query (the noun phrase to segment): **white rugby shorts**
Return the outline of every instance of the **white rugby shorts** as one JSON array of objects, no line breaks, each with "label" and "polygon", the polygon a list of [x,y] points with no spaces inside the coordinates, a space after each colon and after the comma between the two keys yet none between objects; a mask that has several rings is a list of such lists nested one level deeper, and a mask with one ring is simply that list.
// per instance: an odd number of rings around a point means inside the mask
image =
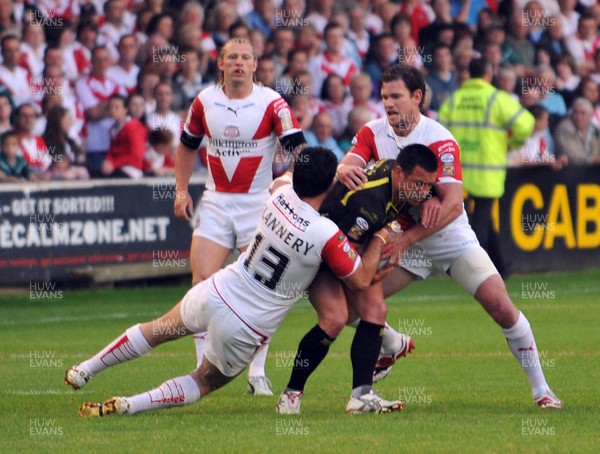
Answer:
[{"label": "white rugby shorts", "polygon": [[270,195],[268,191],[255,194],[228,193],[208,190],[205,191],[192,219],[193,235],[206,238],[228,249],[239,249],[248,246],[259,223],[266,202]]},{"label": "white rugby shorts", "polygon": [[260,348],[268,341],[268,337],[260,333],[248,325],[222,300],[214,286],[212,278],[199,283],[187,292],[182,301],[181,308],[181,318],[186,327],[194,333],[209,331],[204,354],[208,361],[214,365],[227,377],[235,377],[248,366]]}]

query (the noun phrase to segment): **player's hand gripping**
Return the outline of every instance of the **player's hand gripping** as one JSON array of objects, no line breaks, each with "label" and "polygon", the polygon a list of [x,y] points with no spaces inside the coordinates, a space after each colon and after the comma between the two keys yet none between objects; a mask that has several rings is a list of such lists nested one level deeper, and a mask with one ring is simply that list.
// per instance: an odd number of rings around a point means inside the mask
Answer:
[{"label": "player's hand gripping", "polygon": [[352,165],[340,164],[337,168],[336,177],[349,189],[354,191],[362,187],[367,181],[366,170],[360,166]]},{"label": "player's hand gripping", "polygon": [[178,218],[183,220],[190,221],[193,210],[193,201],[191,197],[187,191],[180,190],[176,190],[176,195],[174,205],[174,210],[175,214]]},{"label": "player's hand gripping", "polygon": [[442,208],[441,201],[437,197],[433,197],[421,204],[420,213],[420,222],[422,226],[426,228],[430,228],[435,227],[439,223],[441,216],[442,212]]}]

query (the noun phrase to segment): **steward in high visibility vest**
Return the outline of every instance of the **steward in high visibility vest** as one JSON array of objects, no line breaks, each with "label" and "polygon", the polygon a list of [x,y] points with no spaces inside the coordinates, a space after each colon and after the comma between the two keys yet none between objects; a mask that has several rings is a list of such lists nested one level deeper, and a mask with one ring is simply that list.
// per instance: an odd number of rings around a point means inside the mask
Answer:
[{"label": "steward in high visibility vest", "polygon": [[482,59],[469,66],[472,78],[464,82],[462,86],[445,100],[439,111],[439,120],[449,129],[456,139],[460,148],[460,156],[463,172],[463,182],[465,190],[472,196],[486,198],[498,198],[503,195],[506,175],[508,150],[521,147],[533,132],[535,120],[532,114],[525,109],[506,92],[498,89],[490,83],[493,75],[491,65]]}]

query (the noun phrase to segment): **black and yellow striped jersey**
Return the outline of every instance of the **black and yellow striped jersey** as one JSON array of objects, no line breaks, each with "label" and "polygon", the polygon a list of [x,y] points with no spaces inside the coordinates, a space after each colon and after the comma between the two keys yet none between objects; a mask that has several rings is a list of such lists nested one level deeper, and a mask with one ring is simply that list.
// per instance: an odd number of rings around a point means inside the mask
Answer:
[{"label": "black and yellow striped jersey", "polygon": [[350,241],[360,244],[364,244],[379,230],[402,214],[408,213],[410,205],[403,202],[398,208],[392,204],[393,196],[392,171],[395,165],[395,160],[390,159],[377,162],[367,168],[367,176],[368,180],[361,189],[354,191],[348,189],[340,181],[336,182],[320,209],[321,214],[331,219],[348,237]]}]

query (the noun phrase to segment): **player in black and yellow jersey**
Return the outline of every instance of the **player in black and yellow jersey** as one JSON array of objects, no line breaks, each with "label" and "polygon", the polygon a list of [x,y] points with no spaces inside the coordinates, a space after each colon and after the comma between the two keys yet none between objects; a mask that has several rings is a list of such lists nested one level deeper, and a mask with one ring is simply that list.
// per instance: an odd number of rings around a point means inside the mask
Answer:
[{"label": "player in black and yellow jersey", "polygon": [[[353,371],[353,393],[346,410],[352,413],[372,412],[376,413],[394,411],[403,408],[400,401],[387,401],[372,392],[373,371],[380,351],[387,311],[380,282],[373,284],[367,290],[360,292],[345,292],[339,280],[329,270],[322,268],[309,289],[310,300],[318,314],[318,324],[305,335],[298,347],[291,378],[277,405],[278,413],[299,413],[304,387],[310,375],[325,357],[330,346],[348,321],[348,306],[360,316],[351,351]],[[431,190],[436,180],[438,161],[434,153],[424,145],[414,144],[405,147],[395,160],[386,160],[375,163],[367,172],[368,181],[356,191],[348,190],[342,183],[337,182],[320,209],[321,213],[335,222],[351,241],[359,245],[364,244],[381,228],[399,218],[405,221],[411,208],[418,209],[431,195]]]}]

